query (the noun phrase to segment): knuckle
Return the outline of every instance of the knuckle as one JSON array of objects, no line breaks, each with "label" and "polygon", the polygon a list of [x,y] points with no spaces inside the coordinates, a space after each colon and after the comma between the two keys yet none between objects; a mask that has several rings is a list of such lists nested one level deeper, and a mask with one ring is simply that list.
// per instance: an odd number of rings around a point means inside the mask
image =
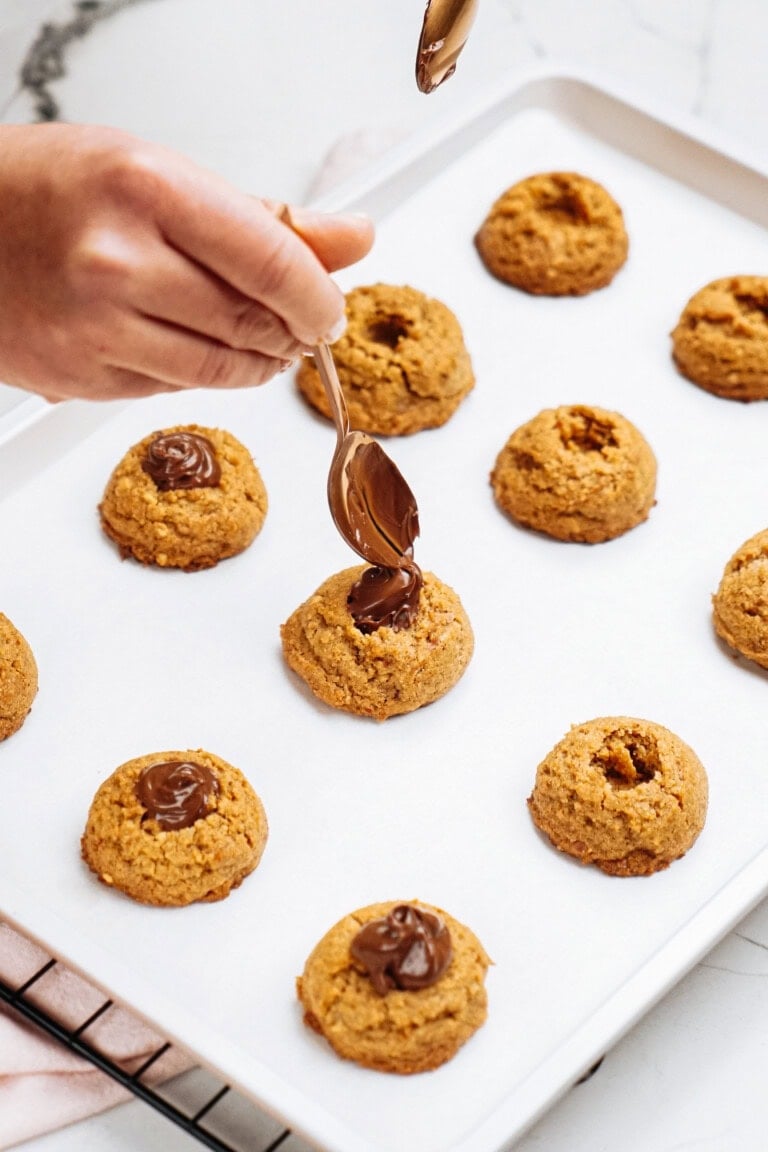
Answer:
[{"label": "knuckle", "polygon": [[223,345],[211,344],[205,353],[192,382],[195,386],[217,388],[237,388],[262,385],[280,370],[283,361],[261,354],[233,350]]},{"label": "knuckle", "polygon": [[69,255],[69,275],[72,288],[79,298],[90,300],[107,296],[125,296],[135,275],[134,263],[125,242],[112,230],[105,228],[84,230]]},{"label": "knuckle", "polygon": [[291,252],[292,236],[290,241],[277,236],[263,254],[259,266],[259,283],[261,291],[267,298],[281,298],[288,284],[292,267]]},{"label": "knuckle", "polygon": [[152,211],[166,182],[160,159],[153,149],[142,142],[133,140],[108,149],[103,157],[100,174],[106,192],[116,201],[135,210]]},{"label": "knuckle", "polygon": [[228,342],[233,348],[245,351],[259,352],[272,356],[282,358],[298,354],[299,348],[298,343],[288,331],[280,317],[273,313],[257,302],[249,301],[235,307],[229,321]]},{"label": "knuckle", "polygon": [[234,387],[243,382],[242,359],[241,355],[224,345],[211,342],[206,345],[195,374],[195,382],[204,387],[219,388]]},{"label": "knuckle", "polygon": [[262,306],[254,302],[246,302],[234,308],[231,323],[231,330],[230,341],[233,347],[245,349],[258,347],[270,329],[270,318],[266,315]]}]

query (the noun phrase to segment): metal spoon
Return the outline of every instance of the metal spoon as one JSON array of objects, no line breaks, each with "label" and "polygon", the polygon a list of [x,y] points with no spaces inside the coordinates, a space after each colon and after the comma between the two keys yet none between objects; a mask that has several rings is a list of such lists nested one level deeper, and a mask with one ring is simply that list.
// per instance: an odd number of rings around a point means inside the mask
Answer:
[{"label": "metal spoon", "polygon": [[426,7],[416,60],[416,79],[419,90],[428,94],[454,73],[457,59],[467,41],[476,13],[479,0],[427,0]]},{"label": "metal spoon", "polygon": [[418,509],[412,492],[396,465],[372,437],[363,432],[350,430],[348,413],[330,348],[321,342],[313,349],[313,357],[328,399],[337,433],[337,440],[327,481],[328,501],[334,523],[349,546],[370,564],[390,569],[412,566],[413,543],[419,532]]},{"label": "metal spoon", "polygon": [[[337,440],[327,481],[327,496],[332,517],[340,534],[354,551],[370,564],[384,569],[417,571],[412,555],[414,542],[419,533],[418,509],[413,493],[394,463],[372,437],[361,431],[351,431],[347,408],[330,348],[326,342],[320,342],[313,348],[312,355],[326,393],[337,434]],[[289,206],[284,203],[277,212],[278,219],[303,239],[292,217]]]}]

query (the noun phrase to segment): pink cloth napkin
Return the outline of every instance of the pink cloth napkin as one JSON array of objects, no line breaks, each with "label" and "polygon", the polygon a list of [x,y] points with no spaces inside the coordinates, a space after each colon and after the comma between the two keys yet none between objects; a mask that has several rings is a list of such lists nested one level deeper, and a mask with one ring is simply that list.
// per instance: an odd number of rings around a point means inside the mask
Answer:
[{"label": "pink cloth napkin", "polygon": [[[132,1093],[0,1004],[0,1149],[5,1149],[104,1110],[131,1097]],[[81,1037],[130,1072],[137,1070],[165,1041],[125,1009],[112,1005]],[[58,963],[31,988],[27,997],[68,1029],[76,1029],[101,1007],[107,997],[79,976]],[[49,955],[5,924],[0,924],[0,978],[16,989],[48,963]],[[147,1072],[142,1082],[150,1084],[165,1080],[191,1066],[191,1059],[180,1049],[170,1048]]]}]

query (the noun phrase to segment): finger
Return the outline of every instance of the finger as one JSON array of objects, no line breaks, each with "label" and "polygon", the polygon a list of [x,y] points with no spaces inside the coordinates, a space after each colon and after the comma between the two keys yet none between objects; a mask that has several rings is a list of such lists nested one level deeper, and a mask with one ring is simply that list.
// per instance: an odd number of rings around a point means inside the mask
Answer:
[{"label": "finger", "polygon": [[370,251],[375,237],[374,224],[365,216],[322,213],[288,205],[286,222],[311,248],[323,266],[330,272],[343,268],[360,260]]},{"label": "finger", "polygon": [[335,338],[344,327],[344,297],[310,247],[275,218],[264,205],[190,163],[174,162],[170,181],[160,172],[156,188],[151,179],[141,181],[141,195],[151,197],[151,208],[166,240],[248,297],[263,304],[279,315],[296,340],[307,345]]},{"label": "finger", "polygon": [[276,360],[293,360],[307,350],[306,346],[295,339],[280,317],[260,303],[250,299],[203,268],[191,262],[172,249],[166,247],[151,263],[141,261],[127,273],[131,282],[126,290],[127,302],[148,318],[162,321],[209,337],[234,349],[256,352]]},{"label": "finger", "polygon": [[105,384],[94,394],[88,393],[88,399],[99,400],[128,399],[139,399],[159,394],[182,391],[182,387],[128,369],[112,367],[107,370]]},{"label": "finger", "polygon": [[259,352],[279,360],[293,360],[307,350],[289,331],[282,319],[263,305],[245,296],[200,265],[166,244],[153,243],[148,249],[146,236],[102,227],[89,229],[79,247],[73,286],[88,298],[90,320],[95,321],[99,308],[111,310],[109,319],[103,320],[108,331],[119,332],[125,306],[145,316],[202,334],[236,349]]},{"label": "finger", "polygon": [[106,402],[123,399],[143,398],[162,392],[181,391],[180,387],[127,369],[107,367],[102,367],[98,373],[90,374],[85,381],[80,377],[57,380],[46,380],[45,386],[31,388],[51,404],[56,404],[73,399],[86,399],[90,402]]},{"label": "finger", "polygon": [[286,361],[251,351],[234,349],[223,343],[167,323],[137,315],[124,324],[120,340],[108,353],[109,367],[121,369],[150,378],[164,385],[173,385],[183,388],[239,388],[262,384],[288,366]]}]

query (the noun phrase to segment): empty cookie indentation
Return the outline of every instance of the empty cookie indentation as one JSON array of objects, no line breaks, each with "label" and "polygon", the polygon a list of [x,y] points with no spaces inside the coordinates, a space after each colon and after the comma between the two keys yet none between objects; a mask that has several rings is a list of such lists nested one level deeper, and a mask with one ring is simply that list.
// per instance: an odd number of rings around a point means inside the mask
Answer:
[{"label": "empty cookie indentation", "polygon": [[561,216],[566,222],[577,223],[590,223],[590,217],[588,208],[582,197],[575,193],[564,190],[559,196],[543,204],[542,207],[548,214]]},{"label": "empty cookie indentation", "polygon": [[570,408],[559,416],[557,424],[561,439],[566,448],[583,452],[595,451],[600,452],[609,447],[617,447],[616,426],[608,420],[599,417],[591,410],[584,408]]},{"label": "empty cookie indentation", "polygon": [[370,341],[374,343],[382,344],[391,349],[396,349],[401,340],[407,337],[409,333],[407,322],[400,317],[392,315],[378,318],[368,326],[367,335]]},{"label": "empty cookie indentation", "polygon": [[615,788],[632,788],[652,780],[660,767],[658,748],[651,737],[636,732],[617,732],[608,736],[595,756],[595,760],[601,768],[608,783]]},{"label": "empty cookie indentation", "polygon": [[752,315],[756,313],[760,314],[764,320],[768,320],[768,298],[764,297],[758,297],[751,293],[737,293],[734,294],[734,299],[739,306],[743,314]]}]

